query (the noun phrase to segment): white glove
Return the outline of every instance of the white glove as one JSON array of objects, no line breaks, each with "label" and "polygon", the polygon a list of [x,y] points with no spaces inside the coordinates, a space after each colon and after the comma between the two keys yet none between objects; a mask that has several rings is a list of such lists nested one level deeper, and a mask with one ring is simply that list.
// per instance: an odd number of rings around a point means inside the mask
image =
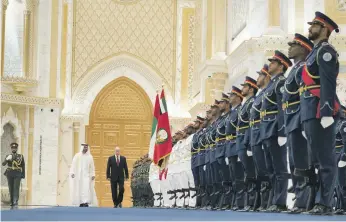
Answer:
[{"label": "white glove", "polygon": [[345,167],[346,165],[346,161],[344,161],[340,160],[338,164],[338,167],[341,168]]},{"label": "white glove", "polygon": [[203,168],[204,171],[206,171],[206,165],[204,165]]},{"label": "white glove", "polygon": [[7,156],[6,159],[7,160],[12,160],[12,155],[11,154]]},{"label": "white glove", "polygon": [[342,155],[338,164],[338,167],[341,168],[345,167],[346,165],[346,154],[345,153],[343,154]]},{"label": "white glove", "polygon": [[326,128],[330,126],[334,123],[334,118],[332,117],[322,117],[321,120],[321,124],[323,128]]},{"label": "white glove", "polygon": [[278,142],[279,146],[284,146],[282,145],[286,144],[287,140],[287,137],[278,137]]},{"label": "white glove", "polygon": [[240,158],[238,156],[237,162],[240,162]]},{"label": "white glove", "polygon": [[302,134],[305,139],[307,139],[305,131],[302,131]]},{"label": "white glove", "polygon": [[252,151],[247,151],[247,156],[252,156],[253,155]]},{"label": "white glove", "polygon": [[229,161],[227,157],[225,159],[226,165],[229,165]]},{"label": "white glove", "polygon": [[262,150],[264,150],[264,146],[262,144]]}]

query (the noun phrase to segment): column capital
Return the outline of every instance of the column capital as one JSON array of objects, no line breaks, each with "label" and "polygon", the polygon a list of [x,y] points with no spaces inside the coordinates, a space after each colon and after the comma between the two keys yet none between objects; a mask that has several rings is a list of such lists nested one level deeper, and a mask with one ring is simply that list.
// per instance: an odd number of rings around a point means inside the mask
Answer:
[{"label": "column capital", "polygon": [[80,127],[80,123],[78,122],[74,122],[73,124],[73,128],[74,132],[79,132]]},{"label": "column capital", "polygon": [[9,1],[7,0],[2,0],[2,7],[5,12],[7,8],[7,7],[9,3]]},{"label": "column capital", "polygon": [[29,12],[33,11],[34,7],[35,9],[35,6],[39,4],[39,0],[25,0],[24,2],[25,8],[26,10],[24,11],[31,11]]}]

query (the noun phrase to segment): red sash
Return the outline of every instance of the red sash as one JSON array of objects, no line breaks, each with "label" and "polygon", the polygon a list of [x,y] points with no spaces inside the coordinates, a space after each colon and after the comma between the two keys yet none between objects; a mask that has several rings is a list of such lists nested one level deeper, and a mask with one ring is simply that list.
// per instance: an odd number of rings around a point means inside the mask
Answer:
[{"label": "red sash", "polygon": [[[303,81],[306,86],[317,85],[317,84],[311,76],[311,75],[308,70],[306,65],[305,63],[302,73],[302,77]],[[309,92],[320,99],[320,88],[314,88],[312,89],[308,89]],[[333,116],[337,113],[340,107],[339,103],[335,100],[334,103],[334,109]],[[317,111],[316,118],[320,118],[320,100],[317,107]]]}]

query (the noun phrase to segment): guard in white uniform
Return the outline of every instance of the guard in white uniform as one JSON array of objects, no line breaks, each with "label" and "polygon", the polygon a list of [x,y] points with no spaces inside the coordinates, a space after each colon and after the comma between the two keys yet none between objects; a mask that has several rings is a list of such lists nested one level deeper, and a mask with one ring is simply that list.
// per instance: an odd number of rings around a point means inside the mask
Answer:
[{"label": "guard in white uniform", "polygon": [[168,206],[170,207],[176,207],[180,199],[178,198],[181,196],[181,192],[179,192],[179,180],[177,180],[177,175],[179,167],[179,161],[178,163],[179,157],[179,149],[183,142],[182,139],[181,141],[183,131],[179,131],[176,135],[176,139],[179,141],[173,146],[172,151],[169,157],[168,164],[167,169],[168,167],[167,179],[166,177],[167,183],[164,184],[167,185],[167,193],[169,196],[169,201]]},{"label": "guard in white uniform", "polygon": [[184,206],[187,207],[195,208],[196,206],[196,201],[194,177],[193,176],[191,166],[191,155],[192,141],[193,135],[195,131],[194,127],[194,123],[190,123],[184,130],[184,137],[186,137],[185,141],[180,153],[181,153],[182,158],[181,159],[181,168],[182,172],[180,174],[180,183],[184,192]]}]

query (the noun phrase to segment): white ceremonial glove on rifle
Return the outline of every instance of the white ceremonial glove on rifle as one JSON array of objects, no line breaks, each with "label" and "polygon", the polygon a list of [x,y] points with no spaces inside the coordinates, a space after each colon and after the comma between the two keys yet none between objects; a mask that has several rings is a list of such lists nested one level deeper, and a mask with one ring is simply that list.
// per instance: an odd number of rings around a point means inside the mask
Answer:
[{"label": "white ceremonial glove on rifle", "polygon": [[239,157],[238,156],[237,162],[240,162],[241,161]]},{"label": "white ceremonial glove on rifle", "polygon": [[12,155],[11,154],[7,156],[6,159],[8,161],[12,160]]},{"label": "white ceremonial glove on rifle", "polygon": [[229,161],[227,156],[225,159],[226,165],[229,165]]},{"label": "white ceremonial glove on rifle", "polygon": [[247,156],[252,156],[253,155],[252,151],[247,151]]},{"label": "white ceremonial glove on rifle", "polygon": [[279,146],[284,146],[282,145],[286,144],[287,140],[287,137],[278,137],[278,142]]},{"label": "white ceremonial glove on rifle", "polygon": [[206,165],[204,165],[203,168],[204,171],[206,171]]},{"label": "white ceremonial glove on rifle", "polygon": [[332,117],[322,117],[321,120],[321,124],[323,128],[326,128],[330,126],[334,123],[334,118]]},{"label": "white ceremonial glove on rifle", "polygon": [[307,139],[305,131],[302,131],[302,134],[305,139]]},{"label": "white ceremonial glove on rifle", "polygon": [[345,153],[343,154],[342,155],[338,164],[338,167],[341,168],[345,167],[346,165],[346,154]]}]

